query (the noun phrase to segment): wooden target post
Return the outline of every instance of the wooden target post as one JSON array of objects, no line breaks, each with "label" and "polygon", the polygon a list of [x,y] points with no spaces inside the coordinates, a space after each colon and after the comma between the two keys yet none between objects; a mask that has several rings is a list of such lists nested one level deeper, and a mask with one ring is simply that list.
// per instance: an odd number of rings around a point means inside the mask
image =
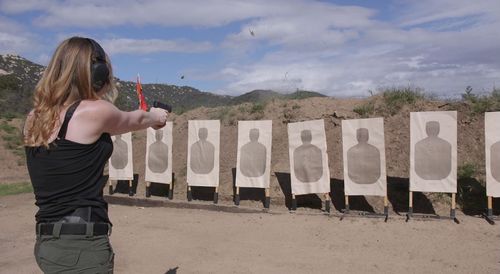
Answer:
[{"label": "wooden target post", "polygon": [[498,219],[498,216],[494,216],[493,213],[493,197],[491,196],[487,196],[487,212],[482,214],[484,215],[483,216],[489,224],[494,225],[496,220]]},{"label": "wooden target post", "polygon": [[387,195],[383,197],[384,208],[384,212],[382,213],[374,213],[362,211],[363,212],[358,212],[355,214],[351,214],[351,211],[349,201],[349,195],[345,195],[345,208],[340,218],[341,221],[345,218],[343,217],[352,216],[364,217],[379,218],[384,218],[384,222],[388,221],[389,214],[388,205],[388,199]]},{"label": "wooden target post", "polygon": [[133,180],[128,180],[128,185],[129,195],[130,197],[134,196],[133,187]]},{"label": "wooden target post", "polygon": [[456,217],[456,193],[451,193],[451,201],[450,216],[431,215],[429,214],[415,214],[413,208],[413,191],[409,191],[409,208],[408,212],[406,216],[406,222],[408,222],[411,218],[418,217],[423,218],[444,219],[450,219],[454,221],[454,222],[458,224],[460,223],[458,219]]},{"label": "wooden target post", "polygon": [[218,203],[218,187],[215,187],[215,190],[213,199],[213,203],[216,204]]},{"label": "wooden target post", "polygon": [[192,201],[192,191],[190,186],[188,184],[187,189],[187,199],[188,201]]},{"label": "wooden target post", "polygon": [[271,208],[270,207],[270,190],[269,188],[265,188],[265,198],[264,207],[267,209]]},{"label": "wooden target post", "polygon": [[[265,192],[264,208],[269,209],[270,205],[270,201],[269,188],[264,188]],[[236,187],[235,193],[234,200],[235,205],[238,206],[240,205],[240,187]]]},{"label": "wooden target post", "polygon": [[236,191],[235,195],[234,200],[235,205],[239,206],[240,202],[239,187],[236,187]]},{"label": "wooden target post", "polygon": [[[326,213],[327,212],[329,215],[331,208],[331,206],[329,193],[322,193],[324,196],[325,203],[324,208]],[[297,203],[296,196],[293,192],[292,194],[291,209],[292,212],[297,210]]]},{"label": "wooden target post", "polygon": [[114,194],[113,185],[111,180],[108,180],[108,185],[109,183],[108,189],[108,193],[109,195],[113,195]]}]

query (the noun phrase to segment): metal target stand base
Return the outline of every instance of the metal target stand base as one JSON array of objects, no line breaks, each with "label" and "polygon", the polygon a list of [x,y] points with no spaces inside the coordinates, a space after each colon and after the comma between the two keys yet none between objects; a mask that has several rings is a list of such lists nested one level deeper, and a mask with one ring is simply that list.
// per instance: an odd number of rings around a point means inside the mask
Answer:
[{"label": "metal target stand base", "polygon": [[[265,190],[265,194],[264,207],[265,209],[269,209],[270,207],[270,193],[269,188],[264,188]],[[240,204],[241,199],[240,198],[240,188],[238,185],[236,188],[235,194],[233,198],[233,201],[236,206],[239,206]]]},{"label": "metal target stand base", "polygon": [[384,213],[375,213],[363,211],[352,211],[350,210],[349,201],[349,197],[347,194],[345,197],[345,209],[341,210],[342,214],[340,217],[340,221],[341,221],[346,217],[356,217],[377,218],[384,218],[384,222],[387,222],[389,217],[388,201],[387,196],[384,196]]},{"label": "metal target stand base", "polygon": [[460,221],[456,218],[454,209],[450,210],[450,216],[432,215],[431,214],[415,213],[412,212],[412,208],[411,207],[409,211],[406,215],[406,219],[405,222],[409,222],[409,220],[413,218],[416,219],[416,218],[423,219],[427,219],[446,220],[453,220],[456,224],[460,224]]},{"label": "metal target stand base", "polygon": [[[187,199],[190,203],[193,199],[192,193],[191,186],[188,185],[187,188]],[[215,187],[215,191],[213,195],[213,202],[214,204],[218,204],[218,198],[219,200],[218,191],[218,187]],[[169,196],[171,195],[169,192]]]},{"label": "metal target stand base", "polygon": [[[329,193],[324,193],[325,200],[324,201],[324,210],[325,214],[329,215],[331,211],[331,202],[330,198]],[[294,194],[292,194],[292,198],[291,202],[290,213],[295,213],[297,209],[297,202],[296,195]]]},{"label": "metal target stand base", "polygon": [[409,209],[407,215],[406,213],[406,218],[405,222],[409,222],[410,219],[415,218],[426,219],[447,220],[453,220],[455,224],[460,224],[460,222],[456,217],[456,195],[455,193],[451,193],[451,204],[450,215],[448,216],[435,215],[429,214],[417,213],[413,213],[413,193],[411,190],[409,193]]},{"label": "metal target stand base", "polygon": [[500,216],[493,215],[493,197],[488,195],[487,200],[488,207],[486,211],[482,213],[482,217],[491,225],[495,225],[495,220],[500,220]]}]

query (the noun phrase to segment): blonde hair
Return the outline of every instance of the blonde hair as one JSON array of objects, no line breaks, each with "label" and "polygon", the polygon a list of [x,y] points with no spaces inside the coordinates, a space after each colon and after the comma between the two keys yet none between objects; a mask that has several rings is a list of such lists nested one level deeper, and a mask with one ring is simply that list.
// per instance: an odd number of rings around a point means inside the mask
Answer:
[{"label": "blonde hair", "polygon": [[[43,146],[48,147],[48,141],[55,129],[60,126],[61,122],[59,118],[60,112],[67,106],[78,100],[94,100],[101,99],[114,100],[114,96],[115,90],[111,65],[108,56],[106,56],[106,63],[110,72],[108,80],[106,84],[101,90],[97,91],[92,88],[91,77],[91,70],[92,60],[96,59],[93,55],[93,46],[87,38],[77,37],[72,37],[63,41],[57,48],[35,89],[34,94],[34,107],[32,112],[27,120],[24,141],[25,145],[32,146]],[[103,95],[99,98],[97,92]]]}]

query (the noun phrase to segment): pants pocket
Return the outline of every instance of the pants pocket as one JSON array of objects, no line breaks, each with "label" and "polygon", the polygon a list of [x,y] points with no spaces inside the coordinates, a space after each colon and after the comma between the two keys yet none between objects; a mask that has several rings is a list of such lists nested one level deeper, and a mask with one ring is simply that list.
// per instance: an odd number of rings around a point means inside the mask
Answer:
[{"label": "pants pocket", "polygon": [[38,247],[37,261],[42,265],[52,266],[56,266],[69,267],[74,266],[78,263],[80,256],[82,250],[77,247],[71,247],[60,245],[55,241],[46,241],[40,243]]}]

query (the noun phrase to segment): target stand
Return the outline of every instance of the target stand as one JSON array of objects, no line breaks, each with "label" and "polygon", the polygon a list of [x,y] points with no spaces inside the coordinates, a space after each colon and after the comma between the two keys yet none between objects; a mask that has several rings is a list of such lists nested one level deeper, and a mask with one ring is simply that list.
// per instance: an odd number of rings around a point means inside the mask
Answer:
[{"label": "target stand", "polygon": [[[323,193],[324,197],[324,210],[326,214],[330,214],[331,208],[331,202],[329,193]],[[292,193],[292,197],[291,204],[290,212],[294,213],[297,209],[297,202],[296,195]]]},{"label": "target stand", "polygon": [[[191,202],[193,199],[191,186],[188,185],[187,188],[187,198],[188,202]],[[219,189],[218,185],[215,189],[213,196],[213,202],[214,204],[218,204],[218,187]]]},{"label": "target stand", "polygon": [[413,191],[409,191],[409,209],[407,214],[406,215],[406,223],[407,221],[408,223],[411,218],[421,218],[425,219],[427,218],[431,219],[446,220],[452,220],[457,224],[461,223],[460,222],[456,217],[456,193],[451,193],[451,203],[450,216],[445,216],[435,215],[429,214],[413,213]]},{"label": "target stand", "polygon": [[375,213],[364,211],[351,211],[349,203],[349,195],[345,195],[345,208],[346,209],[342,210],[342,214],[340,218],[341,222],[345,217],[357,217],[378,218],[384,218],[384,222],[388,221],[389,214],[388,205],[388,200],[387,196],[384,196],[384,213]]},{"label": "target stand", "polygon": [[[133,185],[133,180],[117,180],[120,181],[128,181],[128,194],[130,197],[134,196]],[[113,195],[115,192],[114,188],[113,187],[112,180],[108,180],[108,193],[109,195]]]},{"label": "target stand", "polygon": [[[169,185],[168,183],[168,189],[166,198],[167,198],[170,200],[174,199],[173,198],[173,192],[175,177],[174,173],[172,173],[172,179]],[[147,198],[151,197],[151,183],[156,183],[154,182],[146,182],[145,197]],[[157,183],[160,184],[164,184],[162,183]]]},{"label": "target stand", "polygon": [[[265,194],[264,207],[265,209],[269,209],[270,207],[270,193],[269,188],[265,188]],[[237,206],[241,205],[240,204],[240,187],[236,187],[234,198],[234,204]]]},{"label": "target stand", "polygon": [[492,196],[488,196],[487,199],[487,208],[486,212],[482,214],[482,215],[489,224],[494,225],[495,225],[495,220],[499,220],[500,219],[499,216],[497,216],[493,215],[493,198]]}]

